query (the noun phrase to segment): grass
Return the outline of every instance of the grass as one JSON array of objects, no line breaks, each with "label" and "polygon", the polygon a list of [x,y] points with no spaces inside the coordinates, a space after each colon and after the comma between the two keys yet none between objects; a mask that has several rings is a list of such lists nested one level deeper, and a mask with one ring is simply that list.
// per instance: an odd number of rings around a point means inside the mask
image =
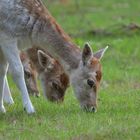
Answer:
[{"label": "grass", "polygon": [[26,140],[30,139],[39,140],[37,139],[46,140],[140,140],[140,65],[140,38],[138,34],[130,36],[121,35],[117,36],[94,36],[88,33],[90,31],[95,28],[104,28],[119,24],[140,23],[140,19],[138,14],[140,9],[139,0],[131,1],[133,0],[109,0],[107,1],[77,0],[78,6],[76,5],[75,0],[69,0],[69,2],[65,4],[60,4],[57,0],[57,2],[44,1],[50,11],[61,25],[72,37],[75,42],[82,47],[85,42],[89,41],[95,51],[107,45],[110,46],[103,59],[102,58],[103,70],[103,80],[99,95],[100,100],[99,103],[99,108],[97,113],[86,113],[81,110],[77,101],[71,88],[68,89],[64,103],[59,105],[48,102],[42,97],[38,99],[33,97],[31,98],[36,110],[36,114],[29,116],[23,110],[19,92],[12,81],[10,75],[9,78],[10,86],[12,91],[15,104],[11,106],[5,105],[8,112],[4,115],[0,113],[0,140]]}]

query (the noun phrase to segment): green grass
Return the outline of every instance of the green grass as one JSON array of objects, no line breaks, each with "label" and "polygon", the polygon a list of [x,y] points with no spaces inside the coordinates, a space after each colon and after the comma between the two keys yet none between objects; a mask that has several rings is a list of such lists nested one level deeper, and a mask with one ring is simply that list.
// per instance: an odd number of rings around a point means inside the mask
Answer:
[{"label": "green grass", "polygon": [[36,114],[29,116],[23,111],[21,99],[19,92],[12,81],[9,75],[10,86],[12,91],[15,104],[11,106],[5,105],[8,112],[4,115],[0,113],[0,140],[29,140],[31,139],[36,140],[40,139],[41,140],[140,140],[140,36],[138,35],[127,36],[123,35],[117,36],[94,36],[87,33],[95,28],[106,28],[113,25],[119,24],[140,23],[139,12],[140,8],[140,4],[139,0],[131,1],[133,0],[110,0],[106,1],[100,0],[77,0],[79,6],[77,7],[75,3],[76,0],[69,0],[69,3],[65,4],[61,4],[58,2],[51,3],[44,0],[44,1],[51,12],[64,29],[70,34],[75,42],[82,47],[85,42],[89,41],[95,51],[107,45],[110,46],[103,59],[102,58],[103,70],[103,79],[99,94],[99,99],[100,97],[98,112],[96,113],[86,113],[81,110],[77,101],[71,88],[68,89],[64,103],[59,105],[48,102],[42,97],[38,99],[33,97],[31,98],[36,110]]}]

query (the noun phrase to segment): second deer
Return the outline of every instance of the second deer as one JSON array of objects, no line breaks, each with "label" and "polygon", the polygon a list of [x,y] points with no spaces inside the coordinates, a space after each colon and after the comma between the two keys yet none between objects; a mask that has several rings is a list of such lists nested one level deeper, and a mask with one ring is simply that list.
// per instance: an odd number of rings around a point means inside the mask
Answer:
[{"label": "second deer", "polygon": [[[44,96],[50,101],[52,102],[56,102],[58,103],[63,101],[64,99],[65,92],[68,87],[69,83],[69,79],[68,75],[64,72],[63,68],[57,60],[52,57],[49,53],[39,47],[35,46],[32,48],[30,48],[24,51],[21,51],[20,54],[21,61],[23,65],[24,71],[25,80],[26,84],[29,94],[37,96],[37,97],[40,96],[39,91],[37,84],[37,77],[39,77],[43,91]],[[10,92],[7,87],[7,80],[6,78],[6,82],[5,91],[4,98],[5,102],[12,104],[13,102],[13,100],[11,96],[7,97],[6,98],[7,94],[6,92]]]},{"label": "second deer", "polygon": [[[20,53],[21,58],[24,69],[25,77],[26,84],[28,89],[29,93],[35,93],[38,97],[39,93],[37,89],[36,91],[37,88],[35,88],[36,86],[37,77],[39,77],[43,91],[44,94],[46,98],[50,101],[56,102],[60,102],[64,100],[64,98],[65,92],[69,84],[69,80],[68,75],[64,72],[63,68],[57,60],[52,57],[49,53],[39,47],[35,46],[34,47]],[[31,67],[33,69],[28,70],[26,69],[27,65]],[[23,59],[24,57],[24,61]],[[32,82],[33,81],[35,82]],[[32,84],[33,83],[35,84]]]}]

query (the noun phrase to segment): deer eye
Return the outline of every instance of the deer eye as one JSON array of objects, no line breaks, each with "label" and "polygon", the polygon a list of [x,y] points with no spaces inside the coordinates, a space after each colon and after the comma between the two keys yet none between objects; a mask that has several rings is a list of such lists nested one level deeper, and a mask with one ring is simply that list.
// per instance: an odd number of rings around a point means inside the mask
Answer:
[{"label": "deer eye", "polygon": [[89,79],[88,78],[87,83],[91,88],[95,86],[95,82],[91,79]]},{"label": "deer eye", "polygon": [[31,78],[31,73],[27,71],[25,71],[25,75],[28,79]]}]

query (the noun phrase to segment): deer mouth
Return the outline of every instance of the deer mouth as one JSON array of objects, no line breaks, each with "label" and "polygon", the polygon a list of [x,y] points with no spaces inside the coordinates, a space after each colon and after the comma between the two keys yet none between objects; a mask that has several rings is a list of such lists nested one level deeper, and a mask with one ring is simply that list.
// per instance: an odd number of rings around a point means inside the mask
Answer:
[{"label": "deer mouth", "polygon": [[91,112],[96,113],[97,112],[97,108],[94,106],[85,105],[81,107],[83,108],[82,109],[87,112]]},{"label": "deer mouth", "polygon": [[40,97],[40,93],[38,92],[33,91],[29,91],[29,95],[32,96],[39,98]]},{"label": "deer mouth", "polygon": [[58,95],[56,96],[53,95],[53,97],[52,95],[50,101],[53,102],[58,103],[58,104],[63,102],[64,101],[64,97],[58,97]]}]

